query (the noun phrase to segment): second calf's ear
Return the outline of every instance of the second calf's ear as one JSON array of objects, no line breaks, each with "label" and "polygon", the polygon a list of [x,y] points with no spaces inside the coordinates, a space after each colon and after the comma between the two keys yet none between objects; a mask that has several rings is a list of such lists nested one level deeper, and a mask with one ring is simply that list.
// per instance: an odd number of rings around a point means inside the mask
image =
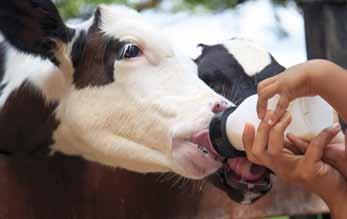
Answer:
[{"label": "second calf's ear", "polygon": [[58,61],[55,56],[55,51],[57,50],[57,46],[61,43],[66,44],[71,41],[74,34],[74,30],[67,27],[64,23],[55,5],[49,0],[0,0],[0,30],[8,42],[20,51],[50,59],[57,64]]}]

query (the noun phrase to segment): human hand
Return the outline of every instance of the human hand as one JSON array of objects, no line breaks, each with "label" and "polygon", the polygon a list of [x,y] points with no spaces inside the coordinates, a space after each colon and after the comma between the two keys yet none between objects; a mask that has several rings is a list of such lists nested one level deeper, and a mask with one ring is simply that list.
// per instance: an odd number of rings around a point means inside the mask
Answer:
[{"label": "human hand", "polygon": [[289,105],[290,102],[296,98],[300,97],[316,95],[315,90],[312,86],[313,75],[317,76],[323,67],[328,65],[326,60],[312,60],[314,61],[309,61],[302,64],[296,65],[277,75],[273,77],[267,79],[258,84],[257,92],[258,94],[257,111],[259,119],[263,119],[267,110],[268,100],[277,94],[279,95],[279,100],[277,104],[276,108],[272,117],[269,121],[271,124],[275,124],[284,114]]},{"label": "human hand", "polygon": [[[347,179],[347,136],[345,136],[345,142],[336,143],[327,145],[325,149],[324,150],[323,157],[323,161],[324,161],[329,164],[335,168]],[[288,138],[288,139],[301,153],[305,153],[308,147],[309,143],[310,142],[308,142],[297,137],[289,133]]]},{"label": "human hand", "polygon": [[243,142],[249,160],[260,165],[266,166],[270,169],[279,177],[286,181],[301,184],[308,190],[317,194],[324,200],[325,200],[335,215],[340,215],[344,211],[341,207],[341,203],[346,202],[347,196],[347,182],[340,172],[327,163],[322,161],[323,153],[325,146],[336,136],[339,131],[338,126],[324,130],[315,138],[310,142],[305,145],[306,149],[304,154],[298,154],[297,147],[285,140],[284,133],[291,120],[290,114],[286,113],[277,124],[272,127],[268,124],[268,119],[272,117],[272,113],[266,113],[264,120],[260,124],[255,134],[255,128],[251,125],[246,125],[243,136]]}]

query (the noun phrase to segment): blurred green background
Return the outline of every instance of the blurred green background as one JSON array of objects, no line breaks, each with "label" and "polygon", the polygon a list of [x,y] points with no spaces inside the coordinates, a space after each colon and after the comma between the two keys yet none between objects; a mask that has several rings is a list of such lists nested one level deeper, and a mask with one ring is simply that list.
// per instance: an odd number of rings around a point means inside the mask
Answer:
[{"label": "blurred green background", "polygon": [[[65,19],[67,19],[78,16],[87,16],[94,7],[99,4],[107,4],[114,3],[123,4],[134,8],[140,11],[147,9],[157,8],[161,4],[162,0],[55,0],[56,5],[57,5]],[[170,7],[173,12],[181,10],[202,11],[200,10],[213,11],[220,11],[226,9],[230,9],[234,7],[247,1],[253,1],[251,0],[172,0],[171,2],[172,6]],[[274,5],[284,5],[291,0],[271,0]]]}]

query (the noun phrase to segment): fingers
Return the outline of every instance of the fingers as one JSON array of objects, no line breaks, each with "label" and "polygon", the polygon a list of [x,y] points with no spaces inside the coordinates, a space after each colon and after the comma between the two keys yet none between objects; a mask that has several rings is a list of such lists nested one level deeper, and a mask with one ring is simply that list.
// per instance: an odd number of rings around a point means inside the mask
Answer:
[{"label": "fingers", "polygon": [[269,136],[271,128],[271,127],[268,123],[269,117],[270,119],[272,115],[272,111],[268,111],[265,116],[264,120],[260,123],[258,128],[257,130],[257,134],[256,134],[253,146],[252,151],[253,156],[264,165],[268,163],[268,155],[269,154],[265,153],[266,147],[268,143]]},{"label": "fingers", "polygon": [[324,151],[323,160],[334,166],[335,166],[335,163],[339,160],[345,160],[344,155],[344,148],[345,148],[344,144],[340,143],[342,144],[330,144],[326,147]]},{"label": "fingers", "polygon": [[243,134],[242,138],[243,144],[249,160],[257,164],[261,165],[265,165],[265,166],[269,164],[268,154],[264,152],[268,143],[268,139],[271,128],[267,121],[271,116],[273,114],[270,112],[268,112],[265,117],[264,121],[261,122],[257,130],[256,135],[255,133],[255,129],[252,125],[246,124]]},{"label": "fingers", "polygon": [[243,134],[242,136],[242,140],[247,156],[250,161],[255,162],[255,159],[252,154],[252,148],[254,143],[255,137],[255,129],[253,125],[251,124],[246,124],[244,128]]},{"label": "fingers", "polygon": [[309,145],[309,143],[292,134],[288,134],[287,136],[288,140],[292,143],[292,147],[293,147],[299,151],[304,154],[306,152],[307,148]]},{"label": "fingers", "polygon": [[276,106],[276,108],[272,117],[269,122],[270,125],[276,124],[277,121],[283,117],[288,107],[290,102],[287,96],[283,95],[281,95],[279,100]]},{"label": "fingers", "polygon": [[272,156],[277,156],[282,150],[284,146],[284,133],[286,129],[289,125],[291,121],[291,117],[289,113],[287,112],[276,125],[272,128],[269,136],[268,153]]},{"label": "fingers", "polygon": [[275,76],[265,79],[258,84],[258,85],[260,88],[264,88],[276,81],[277,77],[278,76]]},{"label": "fingers", "polygon": [[309,145],[305,154],[304,161],[308,164],[313,164],[321,160],[323,156],[323,151],[326,145],[328,145],[331,141],[338,133],[340,129],[339,125],[335,125],[334,127],[325,129],[315,138],[311,141]]},{"label": "fingers", "polygon": [[289,150],[292,154],[296,155],[300,155],[305,153],[302,153],[300,149],[299,149],[295,146],[293,146],[295,145],[289,142],[290,141],[285,141],[284,143],[284,147]]},{"label": "fingers", "polygon": [[244,129],[242,137],[243,144],[245,148],[245,150],[247,150],[251,149],[254,142],[255,136],[255,129],[253,125],[247,123],[244,128]]},{"label": "fingers", "polygon": [[[268,109],[268,100],[274,97],[275,95],[280,93],[280,88],[278,83],[273,82],[273,83],[268,85],[265,87],[261,84],[258,85],[258,95],[257,108],[258,118],[260,119],[264,119],[264,117]],[[269,121],[269,124],[272,125],[276,123],[284,114],[289,106],[290,100],[287,95],[280,94],[280,97],[272,117]]]},{"label": "fingers", "polygon": [[269,99],[275,95],[278,91],[278,87],[276,83],[273,83],[276,81],[276,77],[272,77],[272,78],[267,79],[258,84],[257,91],[258,95],[257,108],[258,118],[262,120],[265,116],[267,110],[268,100]]},{"label": "fingers", "polygon": [[347,167],[346,169],[347,164],[347,160],[345,156],[345,144],[343,143],[335,143],[337,144],[332,144],[327,146],[324,151],[323,160],[335,168],[347,179]]}]

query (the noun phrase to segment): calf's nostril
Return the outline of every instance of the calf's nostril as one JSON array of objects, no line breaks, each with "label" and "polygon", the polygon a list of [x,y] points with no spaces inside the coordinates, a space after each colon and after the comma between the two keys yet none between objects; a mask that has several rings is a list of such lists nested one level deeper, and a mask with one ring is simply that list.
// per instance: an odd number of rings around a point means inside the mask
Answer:
[{"label": "calf's nostril", "polygon": [[215,103],[212,107],[212,112],[215,113],[219,113],[225,111],[228,107],[228,106],[227,102],[223,101],[222,101]]}]

